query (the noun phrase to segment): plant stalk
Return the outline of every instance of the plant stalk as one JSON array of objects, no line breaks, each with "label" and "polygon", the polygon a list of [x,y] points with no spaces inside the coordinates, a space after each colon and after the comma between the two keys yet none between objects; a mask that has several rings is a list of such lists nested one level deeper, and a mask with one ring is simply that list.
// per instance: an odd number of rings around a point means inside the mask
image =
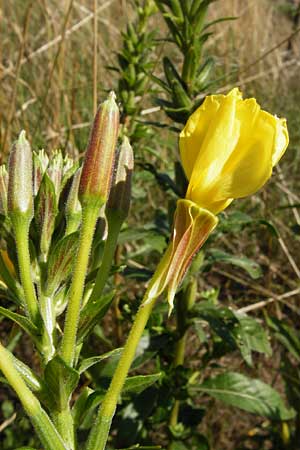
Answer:
[{"label": "plant stalk", "polygon": [[148,298],[146,293],[144,300],[139,309],[134,322],[126,343],[120,360],[116,369],[109,388],[99,409],[98,415],[90,434],[87,445],[86,450],[104,450],[106,445],[112,420],[115,413],[118,400],[120,395],[129,370],[135,355],[137,347],[154,305],[157,297]]},{"label": "plant stalk", "polygon": [[45,450],[67,450],[58,432],[51,421],[49,417],[43,409],[40,403],[27,386],[18,372],[13,363],[12,356],[0,343],[0,368],[6,378],[11,386],[17,394],[37,433],[37,434],[43,445]]},{"label": "plant stalk", "polygon": [[[173,364],[174,367],[182,366],[184,364],[186,345],[187,332],[188,324],[188,313],[194,304],[196,297],[196,288],[197,290],[196,280],[193,278],[188,284],[178,299],[177,306],[177,331],[180,337],[176,344],[174,359]],[[176,399],[169,418],[169,426],[173,427],[177,426],[180,407],[180,401]],[[171,450],[172,443],[170,443],[169,450]]]},{"label": "plant stalk", "polygon": [[70,289],[70,294],[65,322],[64,332],[62,340],[61,353],[62,357],[69,366],[73,367],[76,344],[76,337],[80,312],[81,302],[83,294],[85,278],[87,270],[90,251],[97,219],[98,218],[99,208],[87,204],[83,209],[82,214],[82,224],[79,247],[74,269],[72,283]]},{"label": "plant stalk", "polygon": [[28,237],[29,235],[29,228],[30,222],[26,219],[21,219],[21,218],[13,221],[14,234],[16,243],[20,276],[24,292],[27,314],[34,324],[37,324],[39,319],[39,312],[38,303],[36,295],[35,288],[32,280]]}]

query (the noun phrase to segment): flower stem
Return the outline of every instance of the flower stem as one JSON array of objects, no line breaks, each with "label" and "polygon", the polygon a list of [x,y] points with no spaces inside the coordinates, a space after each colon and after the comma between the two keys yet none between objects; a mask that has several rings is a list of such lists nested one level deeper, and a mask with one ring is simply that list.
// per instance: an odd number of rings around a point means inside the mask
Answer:
[{"label": "flower stem", "polygon": [[37,433],[43,445],[45,450],[66,450],[66,449],[61,438],[46,412],[42,408],[40,403],[27,386],[19,374],[14,366],[11,354],[0,344],[0,368],[6,378],[11,386],[17,394]]},{"label": "flower stem", "polygon": [[29,228],[30,222],[26,219],[20,218],[13,221],[14,234],[16,243],[20,275],[21,280],[24,292],[27,313],[33,323],[37,324],[39,319],[39,312],[38,303],[34,286],[32,279],[31,273],[31,269],[29,247],[28,237],[29,233]]},{"label": "flower stem", "polygon": [[156,296],[148,300],[147,294],[139,309],[125,346],[122,355],[115,372],[109,388],[99,409],[98,415],[89,437],[86,450],[104,450],[107,440],[112,420],[116,409],[117,403],[129,370],[135,355],[138,344],[152,310],[156,301]]},{"label": "flower stem", "polygon": [[62,340],[61,353],[62,357],[68,365],[73,366],[76,343],[76,337],[84,285],[88,264],[89,256],[99,209],[87,204],[83,209],[82,216],[82,225],[78,252],[73,275],[72,283],[70,289],[70,294],[65,322],[64,332]]}]

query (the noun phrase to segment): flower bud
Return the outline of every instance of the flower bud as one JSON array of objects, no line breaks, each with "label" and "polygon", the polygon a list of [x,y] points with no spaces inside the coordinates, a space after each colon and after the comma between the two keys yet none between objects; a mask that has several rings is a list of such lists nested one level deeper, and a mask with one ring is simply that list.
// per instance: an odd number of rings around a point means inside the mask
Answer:
[{"label": "flower bud", "polygon": [[33,155],[33,177],[34,195],[36,196],[38,192],[43,176],[47,168],[49,163],[49,159],[44,149],[42,149],[37,154],[34,150]]},{"label": "flower bud", "polygon": [[6,215],[7,213],[7,199],[8,179],[8,174],[5,165],[1,165],[0,168],[0,214]]},{"label": "flower bud", "polygon": [[66,235],[70,234],[78,229],[79,225],[81,221],[81,205],[78,199],[78,192],[81,174],[81,168],[79,168],[75,174],[73,178],[66,205],[65,213],[66,217],[67,225]]},{"label": "flower bud", "polygon": [[127,137],[124,137],[120,150],[117,157],[116,165],[109,197],[106,210],[108,215],[111,213],[115,214],[124,221],[127,216],[129,211],[131,196],[131,183],[134,161],[133,150]]},{"label": "flower bud", "polygon": [[64,163],[63,158],[61,151],[57,150],[52,154],[51,160],[47,169],[47,172],[50,178],[53,183],[55,189],[55,193],[57,201],[58,202],[61,187],[61,183],[63,174],[63,167]]},{"label": "flower bud", "polygon": [[8,211],[12,219],[16,217],[26,217],[31,220],[33,213],[33,189],[32,176],[33,172],[32,163],[32,154],[30,145],[25,136],[25,131],[23,130],[20,134],[18,140],[14,143],[10,154],[9,163],[8,202]]},{"label": "flower bud", "polygon": [[218,218],[208,210],[198,207],[198,205],[186,199],[180,199],[177,203],[177,207],[174,219],[174,225],[172,237],[167,249],[149,285],[146,296],[149,301],[153,298],[156,297],[166,290],[169,304],[169,313],[172,311],[174,298],[178,287],[191,263],[193,258],[205,242],[218,223]]},{"label": "flower bud", "polygon": [[45,259],[50,247],[52,236],[54,230],[55,224],[55,219],[58,211],[57,208],[57,200],[55,190],[55,186],[53,182],[50,178],[47,172],[46,172],[43,177],[38,194],[36,200],[35,220],[38,226],[40,234],[40,247],[41,253]]},{"label": "flower bud", "polygon": [[111,92],[107,100],[100,105],[95,117],[83,165],[79,189],[79,200],[83,206],[90,205],[99,208],[105,203],[108,198],[114,161],[114,157],[118,134],[119,122],[119,111],[115,99],[115,94]]}]

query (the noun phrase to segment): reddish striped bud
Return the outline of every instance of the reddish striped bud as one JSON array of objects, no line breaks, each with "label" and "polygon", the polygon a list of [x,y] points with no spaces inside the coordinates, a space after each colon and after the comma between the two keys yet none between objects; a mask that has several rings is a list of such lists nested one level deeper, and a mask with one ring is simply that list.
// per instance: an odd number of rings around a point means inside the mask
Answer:
[{"label": "reddish striped bud", "polygon": [[20,134],[18,140],[14,143],[10,154],[9,163],[8,202],[8,212],[11,218],[18,217],[26,217],[30,220],[33,216],[33,178],[32,157],[32,153],[30,145],[25,136],[25,131],[23,130]]},{"label": "reddish striped bud", "polygon": [[115,101],[115,94],[111,92],[107,100],[100,105],[95,117],[83,165],[79,189],[79,199],[82,206],[89,205],[100,208],[108,199],[114,162],[115,150],[117,141],[119,124],[119,112],[118,107]]},{"label": "reddish striped bud", "polygon": [[132,148],[127,137],[124,137],[120,150],[117,157],[116,165],[109,197],[107,204],[107,214],[116,214],[120,219],[125,220],[129,212],[131,197],[131,182],[134,163],[134,157]]}]

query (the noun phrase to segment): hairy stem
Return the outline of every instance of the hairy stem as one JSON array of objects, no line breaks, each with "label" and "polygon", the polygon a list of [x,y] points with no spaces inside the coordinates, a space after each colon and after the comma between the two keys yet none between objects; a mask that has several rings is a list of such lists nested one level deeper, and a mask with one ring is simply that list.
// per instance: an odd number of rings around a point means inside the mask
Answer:
[{"label": "hairy stem", "polygon": [[12,355],[0,344],[0,368],[10,385],[16,392],[38,435],[43,445],[45,450],[67,450],[58,432],[51,421],[49,417],[43,409],[40,403],[27,386],[18,372],[13,363]]},{"label": "hairy stem", "polygon": [[125,346],[120,360],[115,372],[109,388],[100,407],[96,420],[89,437],[86,450],[104,450],[106,445],[112,420],[116,409],[117,403],[129,370],[135,355],[136,349],[156,300],[155,296],[149,300],[145,295],[145,299],[141,305],[136,316],[135,320]]},{"label": "hairy stem", "polygon": [[29,242],[28,238],[29,232],[29,221],[25,219],[20,219],[13,222],[14,234],[16,243],[18,258],[19,269],[21,281],[23,287],[26,307],[27,313],[33,323],[37,324],[39,317],[39,312],[38,303],[36,295],[35,288],[32,280],[29,247]]},{"label": "hairy stem", "polygon": [[82,217],[82,224],[79,247],[74,269],[72,282],[70,290],[70,294],[66,316],[63,339],[62,340],[61,353],[62,357],[68,365],[72,366],[74,362],[75,349],[76,345],[76,337],[80,312],[81,302],[83,294],[85,280],[88,264],[89,256],[99,209],[89,205],[83,208]]}]

